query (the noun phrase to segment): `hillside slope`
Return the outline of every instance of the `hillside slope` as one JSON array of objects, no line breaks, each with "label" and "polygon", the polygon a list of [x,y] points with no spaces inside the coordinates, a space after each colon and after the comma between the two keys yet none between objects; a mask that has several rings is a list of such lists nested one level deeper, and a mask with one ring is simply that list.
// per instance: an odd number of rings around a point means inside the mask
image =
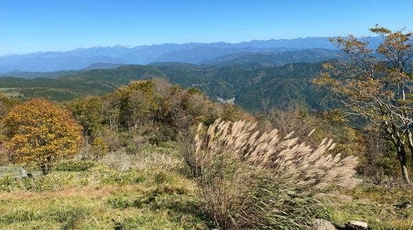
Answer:
[{"label": "hillside slope", "polygon": [[175,84],[180,84],[183,88],[193,87],[201,90],[212,99],[222,98],[226,100],[235,97],[235,103],[251,111],[262,110],[262,106],[283,108],[295,105],[307,105],[311,108],[318,108],[321,100],[324,95],[319,93],[310,81],[321,68],[321,63],[301,63],[289,64],[278,67],[268,67],[256,63],[239,65],[219,66],[204,66],[176,63],[160,63],[146,66],[136,65],[123,66],[113,69],[91,70],[53,79],[40,78],[28,79],[6,77],[0,78],[0,88],[19,94],[23,98],[43,97],[60,101],[67,100],[86,95],[101,95],[111,92],[120,86],[125,85],[134,80],[157,78],[164,78]]}]

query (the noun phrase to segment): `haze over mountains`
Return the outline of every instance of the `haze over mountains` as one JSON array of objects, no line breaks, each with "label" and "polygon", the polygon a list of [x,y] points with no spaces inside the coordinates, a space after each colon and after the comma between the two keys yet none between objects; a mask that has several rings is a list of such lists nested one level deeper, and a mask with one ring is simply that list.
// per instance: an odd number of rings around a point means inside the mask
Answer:
[{"label": "haze over mountains", "polygon": [[121,46],[105,47],[80,48],[66,52],[42,52],[20,55],[8,55],[0,57],[0,73],[17,72],[25,71],[28,72],[45,72],[65,70],[77,70],[87,68],[96,63],[125,64],[147,64],[157,62],[179,62],[197,64],[225,63],[235,59],[239,59],[242,55],[258,55],[263,54],[263,58],[287,51],[295,51],[309,49],[317,49],[329,58],[333,57],[338,53],[326,51],[334,49],[327,37],[310,37],[308,38],[286,39],[259,41],[258,40],[234,44],[228,43],[198,43],[176,44],[165,44],[148,46],[126,47]]}]

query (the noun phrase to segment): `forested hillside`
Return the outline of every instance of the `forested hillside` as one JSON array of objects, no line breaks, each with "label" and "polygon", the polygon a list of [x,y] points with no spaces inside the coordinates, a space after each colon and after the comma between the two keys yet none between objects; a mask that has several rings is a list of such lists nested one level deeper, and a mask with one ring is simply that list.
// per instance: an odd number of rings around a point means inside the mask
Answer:
[{"label": "forested hillside", "polygon": [[268,108],[284,108],[295,105],[303,105],[311,109],[319,109],[325,94],[320,94],[315,87],[311,85],[311,80],[321,68],[321,63],[300,63],[288,64],[278,67],[267,67],[258,63],[244,64],[237,64],[225,66],[203,66],[175,63],[159,63],[146,66],[131,65],[110,69],[91,70],[52,79],[40,78],[28,79],[4,77],[0,78],[0,87],[6,93],[18,94],[21,98],[26,99],[38,97],[44,97],[54,100],[63,101],[86,95],[104,95],[133,80],[157,78],[164,78],[173,83],[178,84],[185,88],[191,87],[200,89],[213,100],[220,98],[227,99],[236,98],[234,103],[252,111],[261,111],[264,104]]}]

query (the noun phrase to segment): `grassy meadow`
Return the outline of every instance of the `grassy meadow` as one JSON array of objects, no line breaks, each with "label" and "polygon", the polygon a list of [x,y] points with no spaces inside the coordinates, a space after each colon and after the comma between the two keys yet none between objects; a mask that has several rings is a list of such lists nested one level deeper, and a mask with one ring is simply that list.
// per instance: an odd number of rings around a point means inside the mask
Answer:
[{"label": "grassy meadow", "polygon": [[16,169],[3,170],[0,182],[0,229],[209,229],[208,222],[202,213],[194,193],[196,187],[194,183],[182,173],[184,163],[173,153],[177,151],[171,148],[147,146],[141,153],[133,156],[117,153],[116,157],[109,156],[99,161],[79,161],[73,160],[60,163],[53,172],[45,176],[35,176],[31,178],[19,179],[15,175]]}]

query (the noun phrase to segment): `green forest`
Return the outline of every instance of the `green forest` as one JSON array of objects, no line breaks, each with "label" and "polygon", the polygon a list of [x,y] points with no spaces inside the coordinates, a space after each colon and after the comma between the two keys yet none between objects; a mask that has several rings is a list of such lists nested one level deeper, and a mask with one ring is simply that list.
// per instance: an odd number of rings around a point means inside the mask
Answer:
[{"label": "green forest", "polygon": [[296,63],[278,67],[269,67],[259,63],[237,64],[226,66],[201,66],[177,63],[160,63],[146,66],[138,65],[127,65],[112,69],[83,71],[72,75],[60,76],[52,78],[41,77],[32,79],[5,77],[0,77],[0,86],[4,93],[18,96],[24,100],[39,97],[61,102],[89,95],[102,96],[113,91],[119,87],[128,84],[132,81],[156,78],[164,78],[173,84],[177,84],[184,88],[192,87],[199,89],[216,102],[217,98],[229,99],[234,98],[237,104],[250,111],[262,111],[263,103],[267,106],[284,108],[296,104],[305,105],[315,109],[320,109],[320,101],[325,100],[325,94],[319,92],[311,83],[311,79],[321,70],[322,62],[318,63]]},{"label": "green forest", "polygon": [[148,65],[126,65],[114,68],[36,74],[35,78],[0,77],[0,229],[328,229],[390,229],[413,229],[412,187],[411,176],[413,172],[413,74],[412,70],[413,34],[405,31],[392,31],[379,26],[369,29],[383,40],[377,48],[371,48],[367,42],[352,36],[331,38],[331,42],[341,51],[342,58],[309,62],[297,62],[278,65],[272,56],[252,55],[242,61],[229,57],[218,64],[155,63]]}]

